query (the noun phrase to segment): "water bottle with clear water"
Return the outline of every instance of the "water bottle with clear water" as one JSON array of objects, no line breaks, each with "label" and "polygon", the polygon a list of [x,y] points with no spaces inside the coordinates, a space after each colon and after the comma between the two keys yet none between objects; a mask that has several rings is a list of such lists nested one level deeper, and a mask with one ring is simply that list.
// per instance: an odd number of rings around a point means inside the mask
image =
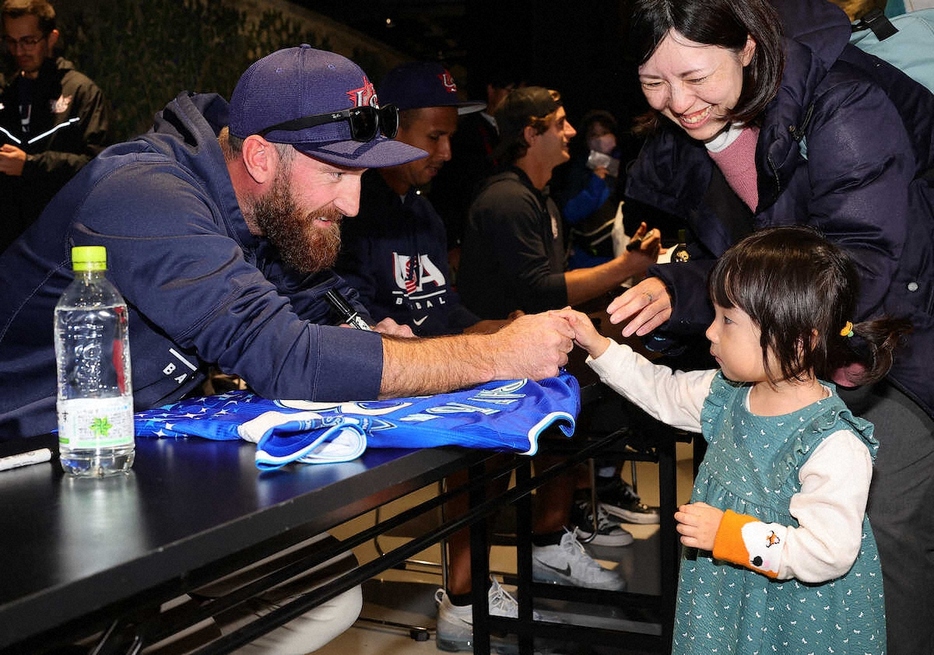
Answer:
[{"label": "water bottle with clear water", "polygon": [[126,304],[117,290],[106,278],[106,249],[99,245],[72,248],[74,280],[63,293],[55,309],[55,346],[58,374],[57,406],[61,465],[68,474],[83,477],[100,477],[128,472],[134,460],[133,404]]}]

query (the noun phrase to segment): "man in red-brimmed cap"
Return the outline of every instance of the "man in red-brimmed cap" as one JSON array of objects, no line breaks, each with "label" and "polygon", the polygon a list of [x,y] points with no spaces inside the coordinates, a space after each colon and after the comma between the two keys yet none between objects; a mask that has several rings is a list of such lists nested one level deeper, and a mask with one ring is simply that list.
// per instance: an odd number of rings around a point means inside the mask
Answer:
[{"label": "man in red-brimmed cap", "polygon": [[386,75],[379,85],[379,98],[399,108],[400,119],[395,141],[425,150],[427,157],[402,164],[368,171],[363,176],[359,214],[342,225],[342,249],[335,269],[360,293],[360,299],[375,319],[391,318],[398,323],[409,326],[417,336],[429,336],[493,330],[503,326],[504,321],[483,321],[465,308],[454,290],[447,260],[447,239],[445,227],[425,192],[434,178],[452,157],[451,139],[457,129],[459,116],[483,109],[483,104],[460,99],[454,78],[442,64],[435,62],[412,62],[397,66]]}]

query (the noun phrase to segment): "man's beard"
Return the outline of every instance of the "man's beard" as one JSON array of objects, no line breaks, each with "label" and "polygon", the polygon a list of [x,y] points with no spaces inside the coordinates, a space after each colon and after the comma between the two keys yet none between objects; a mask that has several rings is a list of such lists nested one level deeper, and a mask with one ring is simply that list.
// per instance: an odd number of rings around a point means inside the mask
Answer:
[{"label": "man's beard", "polygon": [[[318,209],[303,215],[290,189],[288,170],[278,173],[270,193],[253,201],[251,208],[254,220],[269,241],[277,248],[286,264],[300,272],[313,274],[333,266],[338,256],[341,244],[340,233],[340,221],[344,217],[331,206]],[[314,220],[319,217],[329,219],[330,223],[324,226]]]}]

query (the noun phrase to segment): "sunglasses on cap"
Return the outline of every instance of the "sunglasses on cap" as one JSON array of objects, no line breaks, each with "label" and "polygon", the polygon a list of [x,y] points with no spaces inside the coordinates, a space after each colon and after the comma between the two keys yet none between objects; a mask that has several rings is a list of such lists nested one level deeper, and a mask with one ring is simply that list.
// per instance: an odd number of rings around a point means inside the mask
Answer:
[{"label": "sunglasses on cap", "polygon": [[391,103],[377,109],[370,106],[361,106],[339,111],[303,117],[279,123],[261,130],[257,135],[264,136],[273,131],[297,131],[330,123],[347,121],[350,126],[352,140],[360,142],[369,142],[376,138],[380,132],[386,137],[390,139],[394,138],[397,132],[399,121],[398,109]]}]

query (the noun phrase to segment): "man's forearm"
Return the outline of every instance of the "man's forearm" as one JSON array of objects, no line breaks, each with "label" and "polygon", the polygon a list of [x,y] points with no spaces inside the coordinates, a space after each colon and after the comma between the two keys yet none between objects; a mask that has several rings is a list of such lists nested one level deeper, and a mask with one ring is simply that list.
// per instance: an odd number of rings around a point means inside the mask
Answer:
[{"label": "man's forearm", "polygon": [[462,335],[456,336],[415,339],[383,338],[383,373],[380,392],[381,397],[393,397],[440,393],[486,382],[495,378],[496,371],[488,335]]},{"label": "man's forearm", "polygon": [[383,338],[383,367],[380,391],[382,398],[445,392],[498,379],[513,379],[528,378],[537,380],[558,375],[559,368],[567,364],[567,354],[573,347],[574,331],[561,312],[548,312],[541,314],[520,316],[493,334],[476,334],[420,339]]}]

